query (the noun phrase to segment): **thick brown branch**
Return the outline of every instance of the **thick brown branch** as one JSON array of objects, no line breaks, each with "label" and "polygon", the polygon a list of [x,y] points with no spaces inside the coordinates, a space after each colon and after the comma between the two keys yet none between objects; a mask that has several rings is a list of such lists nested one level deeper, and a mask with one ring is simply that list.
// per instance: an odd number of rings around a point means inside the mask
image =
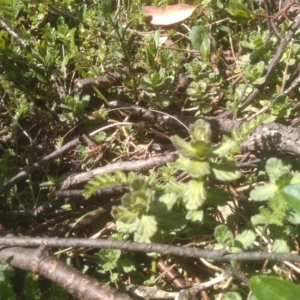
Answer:
[{"label": "thick brown branch", "polygon": [[132,299],[128,296],[120,293],[106,285],[91,277],[84,274],[60,261],[54,257],[49,256],[39,248],[35,249],[16,247],[2,247],[0,250],[0,259],[1,263],[6,263],[14,267],[37,273],[49,279],[65,289],[71,294],[77,298],[83,299],[96,300],[100,299],[105,300],[113,299],[117,300],[127,300]]}]

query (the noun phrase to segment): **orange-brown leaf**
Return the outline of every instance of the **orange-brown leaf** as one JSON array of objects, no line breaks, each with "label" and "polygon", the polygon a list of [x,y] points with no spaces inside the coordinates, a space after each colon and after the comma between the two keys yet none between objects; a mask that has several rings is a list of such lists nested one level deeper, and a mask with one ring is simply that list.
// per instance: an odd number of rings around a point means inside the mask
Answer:
[{"label": "orange-brown leaf", "polygon": [[185,20],[192,15],[194,11],[199,5],[194,6],[186,4],[177,4],[175,5],[169,5],[163,8],[159,7],[149,6],[145,6],[142,8],[146,13],[147,17],[151,17],[151,24],[156,25],[160,25],[165,26],[175,24]]}]

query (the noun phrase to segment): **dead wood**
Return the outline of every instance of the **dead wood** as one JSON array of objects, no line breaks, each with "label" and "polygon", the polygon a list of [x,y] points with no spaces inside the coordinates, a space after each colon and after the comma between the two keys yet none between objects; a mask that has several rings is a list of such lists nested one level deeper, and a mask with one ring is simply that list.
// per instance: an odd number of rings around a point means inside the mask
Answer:
[{"label": "dead wood", "polygon": [[[76,82],[76,85],[78,89],[82,89],[93,86],[93,85],[101,89],[105,90],[113,86],[115,86],[121,84],[122,80],[122,75],[118,72],[114,71],[112,72],[108,72],[100,76],[93,78],[78,79]],[[124,66],[121,70],[122,72],[127,74],[128,72],[128,68]]]},{"label": "dead wood", "polygon": [[[298,141],[300,134],[300,129],[272,122],[258,127],[249,137],[247,141],[243,143],[242,150],[244,153],[249,152],[257,154],[262,154],[266,155],[271,153],[288,154],[286,155],[299,156],[300,154],[300,141]],[[174,117],[155,111],[151,111],[136,105],[130,105],[130,104],[118,101],[114,101],[111,107],[117,107],[123,110],[127,110],[131,112],[131,116],[135,116],[149,123],[163,123],[166,127],[182,129],[183,127],[182,123],[187,126],[194,124],[197,120],[202,119],[208,122],[211,126],[213,132],[217,134],[231,134],[233,130],[239,131],[242,125],[247,126],[247,123],[239,120],[222,119],[217,117],[199,117],[179,115]]]},{"label": "dead wood", "polygon": [[122,294],[108,286],[100,282],[94,278],[84,274],[74,268],[67,265],[58,259],[48,255],[44,249],[40,248],[34,249],[19,247],[2,247],[0,250],[0,259],[1,263],[10,265],[14,267],[33,272],[43,276],[65,289],[72,295],[80,299],[99,300],[99,299],[106,300],[114,299],[117,300],[127,300],[131,299],[128,295]]},{"label": "dead wood", "polygon": [[144,243],[140,243],[128,241],[117,241],[105,239],[93,239],[71,238],[30,238],[8,237],[0,237],[0,245],[27,247],[37,247],[41,245],[46,245],[49,247],[53,247],[57,248],[62,247],[67,247],[77,248],[82,247],[94,249],[118,249],[136,252],[142,252],[147,253],[154,252],[166,255],[171,255],[195,258],[201,257],[207,259],[211,259],[215,261],[253,261],[266,260],[279,261],[300,262],[300,255],[281,252],[252,252],[230,253],[229,254],[228,249],[224,248],[220,250],[205,249],[201,249],[189,247],[185,247],[173,246],[168,244]]},{"label": "dead wood", "polygon": [[147,170],[164,165],[168,162],[174,161],[178,158],[179,154],[176,150],[175,152],[168,153],[163,156],[159,156],[151,157],[147,159],[143,160],[136,160],[125,162],[120,162],[108,165],[98,168],[92,170],[88,172],[84,172],[77,174],[73,174],[66,179],[60,184],[59,189],[61,190],[68,189],[71,187],[90,180],[97,175],[108,173],[112,173],[116,171],[132,171],[139,172]]},{"label": "dead wood", "polygon": [[42,167],[46,165],[53,160],[61,156],[75,147],[79,144],[79,140],[78,139],[74,139],[59,149],[46,156],[40,160],[25,168],[15,176],[9,180],[2,186],[0,188],[0,194],[2,194],[7,191],[14,185],[18,183],[23,180],[31,174]]}]

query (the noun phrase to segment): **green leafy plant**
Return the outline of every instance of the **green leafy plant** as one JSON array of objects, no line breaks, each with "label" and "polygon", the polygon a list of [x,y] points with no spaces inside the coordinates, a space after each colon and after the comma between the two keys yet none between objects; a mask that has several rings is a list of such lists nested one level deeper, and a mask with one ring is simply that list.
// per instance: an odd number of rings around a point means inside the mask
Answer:
[{"label": "green leafy plant", "polygon": [[131,185],[131,193],[122,197],[121,206],[113,206],[112,215],[116,220],[116,228],[119,233],[126,234],[134,234],[133,238],[136,241],[142,242],[159,241],[166,239],[168,236],[184,227],[185,223],[184,215],[175,211],[171,211],[170,207],[167,206],[164,197],[159,197],[159,194],[154,185],[149,183],[141,178],[136,178]]},{"label": "green leafy plant", "polygon": [[170,105],[172,98],[163,97],[161,94],[162,91],[166,91],[170,88],[172,83],[174,79],[174,77],[167,74],[166,70],[162,68],[158,71],[160,72],[150,71],[149,74],[144,76],[141,82],[141,87],[145,92],[149,98],[149,102],[158,106],[164,106],[166,107]]},{"label": "green leafy plant", "polygon": [[211,52],[211,41],[209,35],[209,33],[205,27],[201,25],[197,25],[192,27],[189,33],[190,38],[193,48],[200,50],[202,57],[207,61],[209,60]]},{"label": "green leafy plant", "polygon": [[[199,119],[190,129],[192,139],[190,143],[177,136],[173,136],[171,139],[176,148],[183,154],[176,162],[175,167],[180,170],[185,171],[192,179],[185,183],[171,181],[166,187],[167,194],[159,195],[159,191],[155,189],[155,186],[148,183],[142,179],[136,179],[131,183],[131,195],[125,195],[122,199],[122,205],[113,209],[112,214],[115,219],[118,232],[134,234],[134,241],[140,241],[147,242],[159,240],[165,235],[166,237],[167,228],[170,232],[181,230],[186,223],[185,218],[188,220],[202,222],[204,213],[203,208],[203,204],[213,202],[218,196],[218,191],[210,189],[206,182],[208,176],[214,179],[222,181],[231,181],[240,178],[240,173],[236,167],[231,163],[226,161],[225,157],[234,147],[234,142],[228,141],[220,145],[215,146],[211,145],[211,130],[209,124]],[[184,211],[180,207],[180,203],[184,205]]]},{"label": "green leafy plant", "polygon": [[13,286],[10,281],[11,277],[14,276],[15,273],[13,267],[12,269],[9,265],[1,264],[0,265],[0,293],[3,298],[10,300],[15,300],[16,298],[16,296],[13,289]]},{"label": "green leafy plant", "polygon": [[254,224],[275,224],[283,227],[284,221],[288,220],[294,223],[299,224],[296,217],[294,216],[300,214],[296,211],[292,211],[292,208],[286,200],[286,196],[283,192],[283,190],[286,186],[288,191],[289,190],[288,186],[295,185],[300,183],[300,178],[299,173],[293,175],[290,171],[290,165],[284,165],[282,161],[276,158],[270,158],[266,164],[266,173],[268,174],[270,182],[265,184],[262,186],[257,186],[252,190],[250,194],[251,198],[255,201],[268,201],[268,206],[260,209],[260,214],[253,216],[251,219]]},{"label": "green leafy plant", "polygon": [[267,276],[254,276],[249,280],[249,285],[254,295],[257,300],[272,299],[277,300],[281,299],[290,300],[296,300],[300,291],[300,287],[294,283],[277,277]]},{"label": "green leafy plant", "polygon": [[232,181],[238,179],[241,175],[234,163],[227,160],[226,157],[235,146],[235,144],[231,139],[219,145],[211,145],[211,130],[209,124],[202,120],[198,120],[195,124],[190,126],[191,140],[190,144],[178,136],[173,136],[171,139],[175,147],[180,151],[181,155],[175,164],[176,168],[186,172],[192,179],[185,183],[180,183],[172,182],[167,186],[167,190],[172,196],[174,203],[180,198],[188,211],[186,218],[195,221],[203,221],[203,212],[202,207],[205,202],[209,202],[214,197],[207,183],[207,178],[209,177],[215,180],[224,181]]},{"label": "green leafy plant", "polygon": [[256,238],[256,236],[254,232],[250,230],[246,230],[239,234],[235,237],[234,236],[227,226],[223,225],[220,225],[215,228],[214,234],[217,241],[217,244],[215,244],[215,249],[222,249],[226,247],[228,247],[230,252],[242,252],[248,249],[251,249]]},{"label": "green leafy plant", "polygon": [[137,174],[132,172],[131,171],[128,175],[120,171],[118,171],[112,174],[106,174],[97,176],[92,180],[90,180],[86,186],[83,194],[87,199],[91,197],[96,191],[100,189],[111,185],[124,184],[128,184],[132,182],[133,180],[137,178]]},{"label": "green leafy plant", "polygon": [[[255,1],[232,0],[228,1],[212,0],[196,1],[194,14],[180,23],[170,27],[153,27],[145,18],[142,7],[146,4],[163,8],[176,2],[166,0],[144,1],[76,1],[72,0],[52,1],[0,0],[0,115],[1,133],[0,182],[2,186],[22,170],[82,133],[88,134],[100,127],[101,132],[92,139],[99,145],[92,149],[81,140],[76,150],[58,158],[6,191],[1,200],[1,221],[8,230],[32,231],[42,223],[49,224],[48,220],[57,208],[62,218],[82,210],[98,211],[96,196],[89,201],[81,200],[81,194],[88,200],[100,189],[122,184],[130,186],[130,193],[122,197],[121,204],[112,209],[113,222],[101,217],[89,226],[77,231],[75,226],[91,213],[86,212],[72,223],[72,237],[84,238],[97,232],[104,239],[142,241],[214,249],[228,248],[232,252],[250,251],[255,243],[255,251],[265,251],[266,243],[275,252],[289,252],[296,249],[299,243],[300,205],[299,164],[297,158],[292,161],[273,159],[267,161],[266,172],[260,167],[270,156],[265,152],[260,165],[252,154],[244,153],[243,145],[256,128],[271,121],[296,127],[299,110],[296,104],[299,98],[298,81],[299,42],[300,30],[293,31],[297,17],[287,19],[273,8],[268,12]],[[71,249],[60,254],[71,264],[108,284],[122,287],[128,283],[151,285],[174,291],[175,289],[160,276],[156,267],[157,254],[135,254],[128,251],[106,249],[101,251],[90,249]],[[94,168],[98,162],[102,166],[121,160],[142,159],[165,154],[165,148],[170,150],[169,138],[174,132],[178,135],[171,138],[174,146],[181,154],[177,162],[137,174],[119,172],[101,175],[89,181],[83,191],[60,191],[55,189],[63,179],[72,174]],[[66,294],[54,284],[47,290],[36,275],[30,274],[21,282],[28,299],[67,299]],[[211,290],[211,297],[227,299],[243,299],[249,291],[248,287],[240,283],[240,278],[234,278],[228,292]],[[4,280],[0,280],[1,298],[15,299],[16,282],[11,275],[3,275]],[[121,75],[117,85],[108,88],[96,85],[80,87],[78,80],[99,77],[111,85],[116,70]],[[177,124],[190,122],[196,117],[210,118],[213,130],[202,120],[190,127],[190,140],[186,137],[185,132],[169,123],[171,117]],[[269,264],[263,269],[260,263],[238,265],[239,271],[250,277],[259,272],[270,273]],[[259,298],[273,298],[272,288],[280,284],[271,280],[265,288],[263,278],[256,290],[250,286],[256,298],[261,297],[256,293],[259,288],[270,293]],[[8,210],[24,210],[29,213],[25,220],[4,220]],[[46,204],[54,209],[48,213],[31,219],[30,212]],[[113,135],[109,122],[128,122],[138,122],[135,126],[121,127]],[[185,266],[179,262],[181,274],[189,281]],[[59,223],[47,228],[43,235],[59,228]],[[276,295],[289,300],[287,292],[281,293],[274,288]],[[187,259],[198,273],[199,262]],[[211,273],[203,271],[203,282],[210,280]],[[282,276],[289,267],[278,263]],[[67,205],[62,197],[66,194],[70,194]],[[141,118],[149,108],[157,109]],[[73,203],[72,193],[80,195]],[[228,128],[236,128],[225,137]],[[153,147],[155,142],[161,144],[162,148]],[[235,165],[235,159],[239,160],[240,170]],[[250,194],[249,184],[256,186]],[[47,188],[51,195],[47,204]],[[270,28],[270,19],[276,25]],[[293,36],[288,44],[283,43]],[[114,108],[111,100],[118,104]],[[223,112],[229,115],[225,120]]]},{"label": "green leafy plant", "polygon": [[85,110],[89,102],[89,95],[83,96],[81,100],[78,94],[73,97],[65,95],[66,96],[63,96],[61,100],[62,102],[61,107],[70,111],[70,112],[62,114],[60,117],[61,121],[63,121],[69,124],[72,124],[76,119],[84,116]]},{"label": "green leafy plant", "polygon": [[24,295],[25,299],[31,299],[36,300],[40,299],[41,295],[40,296],[40,291],[38,287],[38,280],[39,276],[37,274],[31,273],[27,273],[25,277],[24,284]]}]

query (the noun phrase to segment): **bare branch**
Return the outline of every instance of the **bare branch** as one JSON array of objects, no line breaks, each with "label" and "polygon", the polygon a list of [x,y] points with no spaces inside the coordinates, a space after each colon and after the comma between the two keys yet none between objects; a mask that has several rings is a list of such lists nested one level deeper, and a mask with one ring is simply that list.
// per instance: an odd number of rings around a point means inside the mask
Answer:
[{"label": "bare branch", "polygon": [[185,247],[181,247],[161,244],[155,244],[139,243],[128,241],[117,241],[97,239],[98,240],[91,240],[76,238],[29,238],[7,237],[2,237],[0,240],[0,245],[30,247],[36,247],[42,245],[46,245],[50,247],[71,247],[76,248],[81,247],[99,249],[103,248],[106,249],[119,249],[137,252],[155,252],[167,255],[171,254],[172,255],[196,258],[200,257],[217,261],[245,261],[268,260],[300,262],[300,256],[298,255],[286,253],[274,253],[252,252],[237,253],[235,254],[228,253],[228,249],[217,250],[201,249]]},{"label": "bare branch", "polygon": [[70,176],[61,183],[59,189],[62,190],[67,189],[78,184],[89,181],[90,180],[97,175],[101,175],[107,173],[112,173],[116,171],[132,171],[139,172],[147,170],[164,165],[168,162],[175,161],[179,156],[179,154],[176,150],[175,152],[167,153],[163,156],[159,156],[151,157],[147,159],[143,160],[137,160],[125,162],[120,162],[104,166],[104,167],[97,168],[88,172],[83,172],[78,174],[74,174]]},{"label": "bare branch", "polygon": [[61,156],[75,147],[79,144],[79,140],[78,139],[74,139],[59,149],[46,156],[37,162],[36,162],[30,166],[26,167],[19,173],[15,176],[9,180],[2,186],[0,188],[0,194],[4,193],[8,190],[14,185],[18,183],[37,170],[42,167],[46,165],[51,161]]},{"label": "bare branch", "polygon": [[25,48],[27,45],[26,41],[22,39],[19,35],[8,26],[2,18],[0,18],[0,26],[5,29],[8,33],[14,37],[17,43],[18,44]]},{"label": "bare branch", "polygon": [[98,300],[98,299],[107,300],[111,299],[126,300],[132,299],[128,296],[120,293],[106,285],[91,277],[82,273],[75,269],[65,264],[54,257],[48,256],[41,248],[35,249],[16,247],[2,247],[0,250],[0,263],[6,263],[14,267],[37,273],[49,279],[65,289],[71,294],[81,299]]}]

